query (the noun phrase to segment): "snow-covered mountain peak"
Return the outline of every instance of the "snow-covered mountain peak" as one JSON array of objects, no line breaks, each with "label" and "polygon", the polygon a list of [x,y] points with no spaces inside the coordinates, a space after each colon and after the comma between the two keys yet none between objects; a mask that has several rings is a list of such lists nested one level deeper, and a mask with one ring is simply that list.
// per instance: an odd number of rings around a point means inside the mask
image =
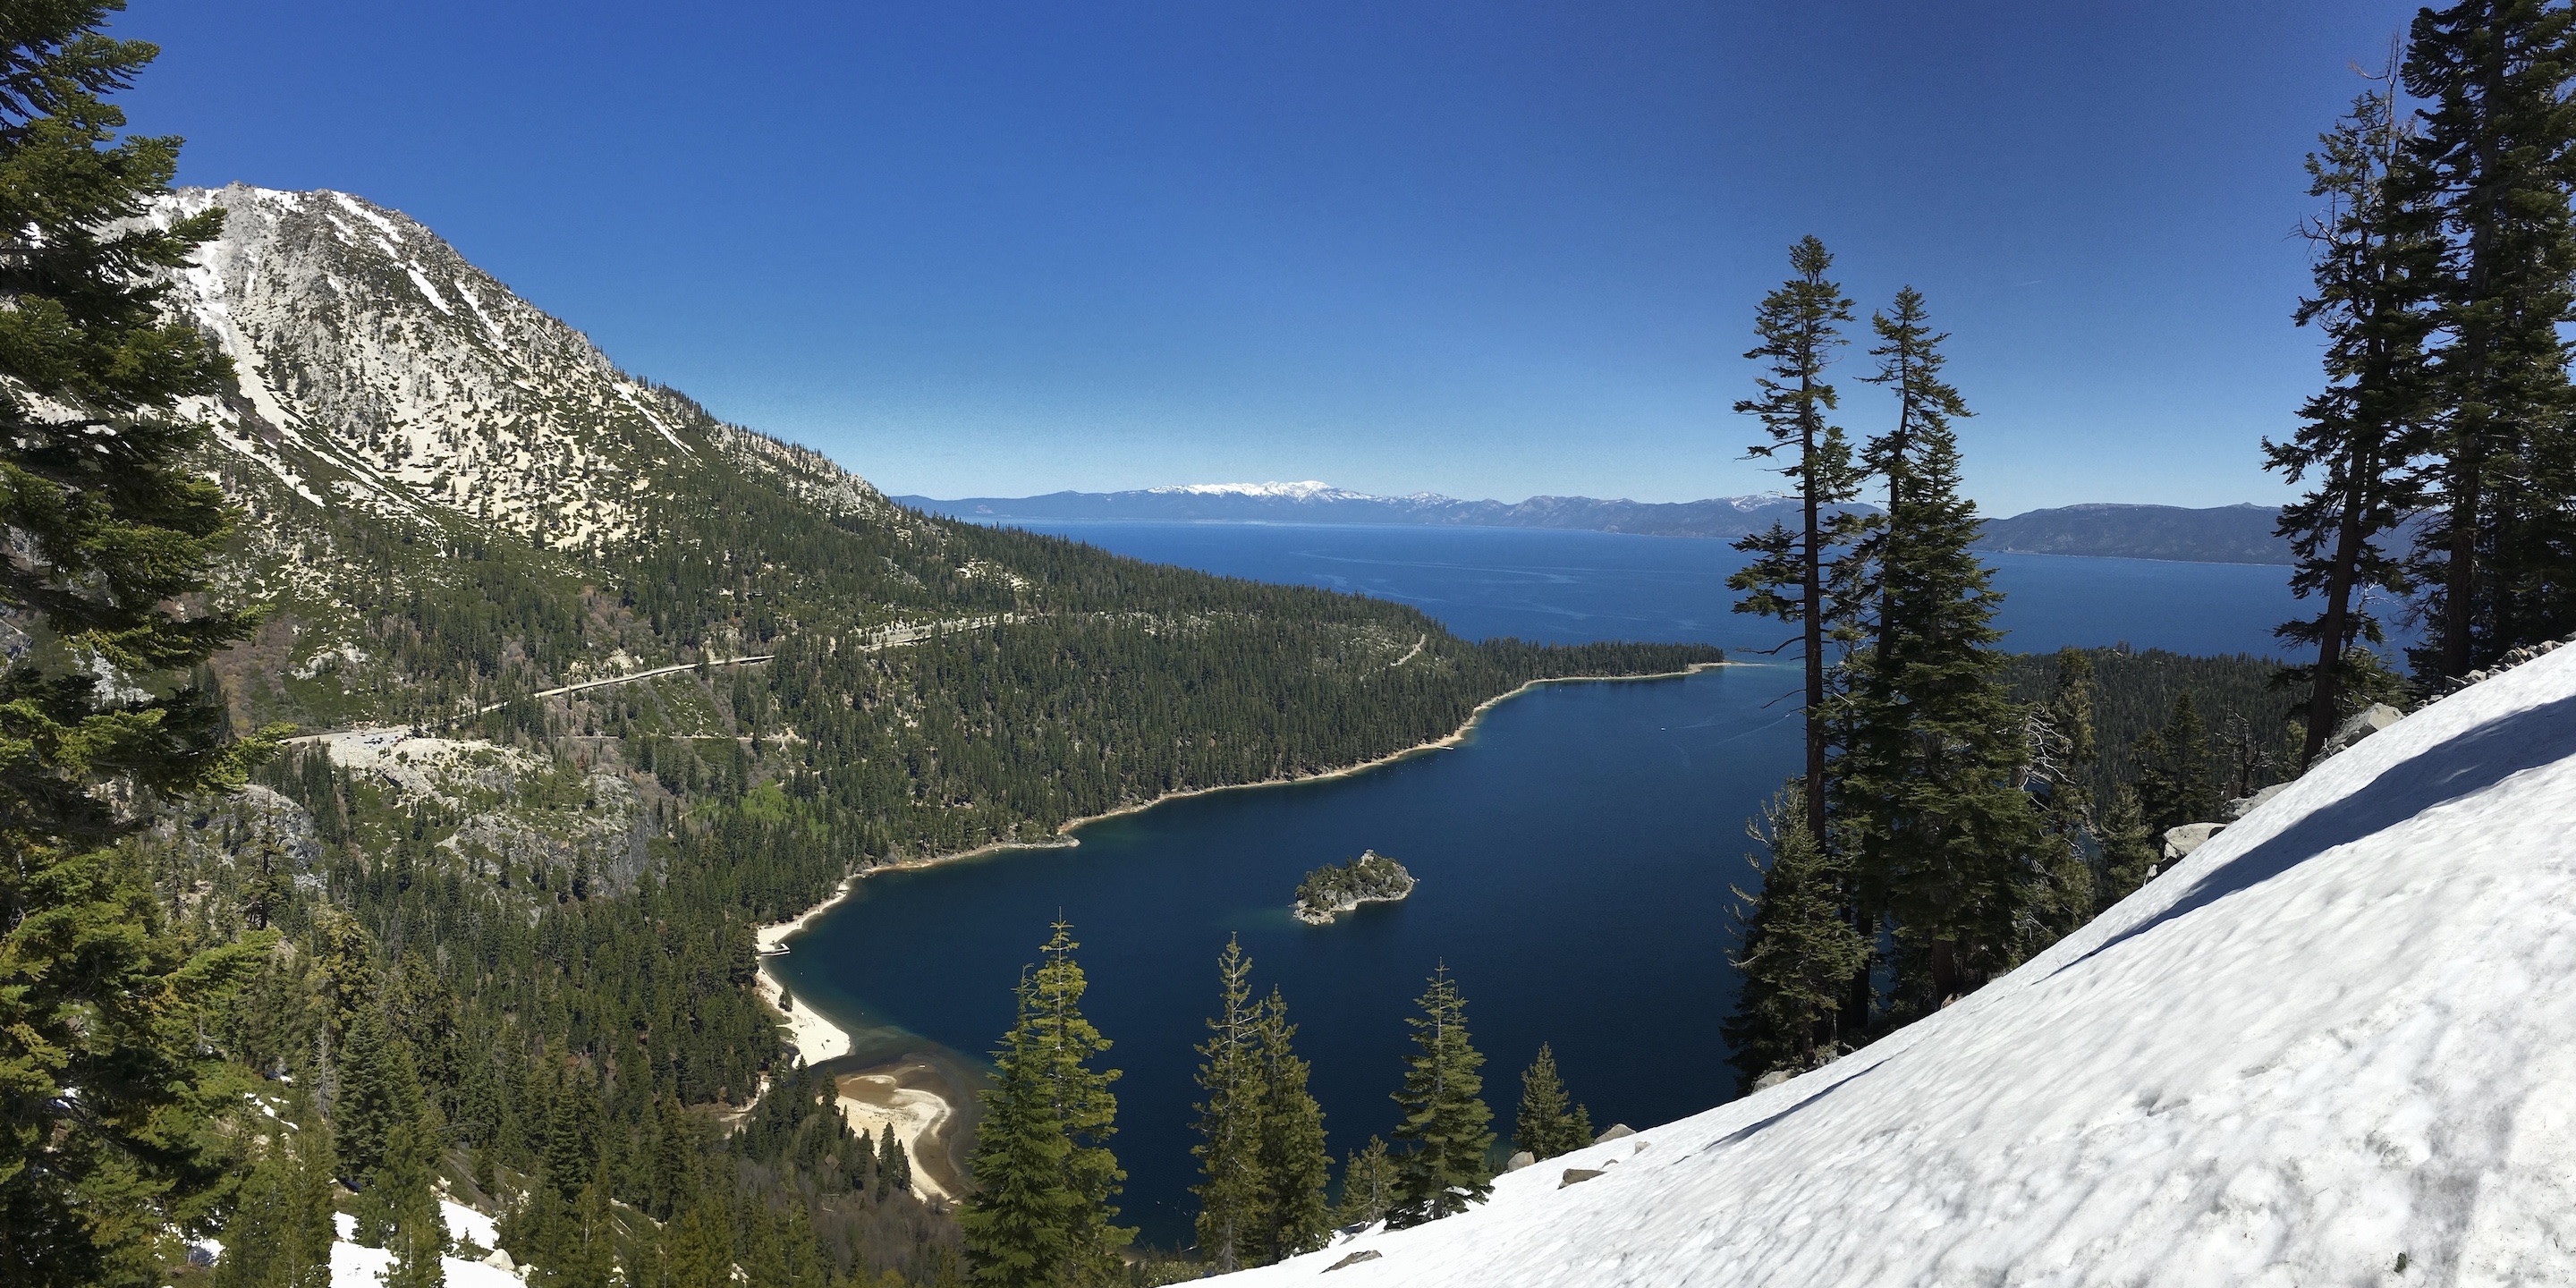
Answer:
[{"label": "snow-covered mountain peak", "polygon": [[1336,488],[1320,481],[1307,480],[1295,482],[1230,483],[1171,485],[1146,489],[1150,493],[1222,496],[1275,497],[1306,501],[1366,500],[1377,499],[1367,494]]},{"label": "snow-covered mountain peak", "polygon": [[800,489],[839,508],[883,506],[870,488],[815,455],[721,424],[680,394],[624,374],[581,333],[528,303],[409,217],[339,191],[294,192],[235,185],[220,189],[183,189],[164,198],[150,217],[167,220],[219,205],[227,211],[224,232],[176,277],[173,304],[234,360],[240,396],[201,412],[224,427],[215,440],[246,456],[311,502],[362,507],[390,517],[461,518],[564,546],[598,546],[638,536],[645,502],[660,483],[712,455],[787,475]]},{"label": "snow-covered mountain peak", "polygon": [[1490,1204],[1410,1231],[1370,1234],[1240,1278],[1249,1285],[1301,1282],[1337,1264],[1332,1285],[1911,1285],[2568,1283],[2576,1274],[2576,918],[2576,648],[2564,648],[2442,700],[2328,761],[2088,927],[1955,1006],[1820,1070],[1722,1107],[1501,1177]]}]

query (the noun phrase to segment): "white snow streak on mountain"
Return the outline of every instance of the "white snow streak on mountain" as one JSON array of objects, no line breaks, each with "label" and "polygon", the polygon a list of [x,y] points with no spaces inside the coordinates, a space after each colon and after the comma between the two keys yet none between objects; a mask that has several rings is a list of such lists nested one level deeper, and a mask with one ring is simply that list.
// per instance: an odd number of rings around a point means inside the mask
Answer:
[{"label": "white snow streak on mountain", "polygon": [[[2568,647],[2439,702],[2331,760],[2086,929],[1956,1006],[1833,1065],[1736,1103],[1502,1177],[1489,1204],[1412,1231],[1368,1235],[1240,1278],[1247,1287],[1305,1281],[1361,1250],[1383,1255],[1333,1271],[1329,1288],[1387,1285],[2261,1285],[2576,1283],[2576,649]],[[1599,1177],[1561,1187],[1568,1168],[1607,1168]]]}]

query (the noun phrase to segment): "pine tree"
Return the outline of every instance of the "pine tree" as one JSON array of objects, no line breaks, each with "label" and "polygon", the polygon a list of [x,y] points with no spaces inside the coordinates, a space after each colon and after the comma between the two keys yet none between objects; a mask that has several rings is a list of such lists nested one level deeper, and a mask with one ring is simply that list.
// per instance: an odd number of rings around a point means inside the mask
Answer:
[{"label": "pine tree", "polygon": [[2023,957],[2038,952],[2090,920],[2098,908],[2100,881],[2090,852],[2098,834],[2090,784],[2098,749],[2093,714],[2096,668],[2082,649],[2067,647],[2056,654],[2056,682],[2048,700],[2028,713],[2027,784],[2037,797],[2047,839],[2035,873],[2036,887]]},{"label": "pine tree", "polygon": [[1206,1022],[1211,1035],[1196,1048],[1202,1059],[1196,1081],[1206,1099],[1196,1106],[1201,1142],[1191,1151],[1200,1161],[1201,1182],[1191,1189],[1201,1204],[1196,1229],[1200,1258],[1217,1273],[1229,1273],[1254,1262],[1265,1221],[1268,1180],[1261,1167],[1264,1077],[1261,1062],[1260,1006],[1253,998],[1249,980],[1251,965],[1233,936],[1217,961],[1220,987],[1218,1013]]},{"label": "pine tree", "polygon": [[273,823],[263,818],[259,836],[252,848],[252,867],[243,877],[240,893],[241,909],[255,930],[266,930],[285,897],[287,859],[277,839]]},{"label": "pine tree", "polygon": [[165,315],[166,278],[220,229],[220,212],[160,224],[137,219],[174,174],[178,139],[120,134],[125,118],[105,97],[127,87],[158,50],[105,35],[114,0],[16,6],[0,41],[0,220],[9,240],[0,281],[0,525],[12,534],[12,557],[0,563],[0,606],[58,645],[0,666],[0,889],[0,1223],[17,1283],[97,1286],[155,1285],[181,1231],[210,1229],[214,1204],[230,1190],[235,1136],[214,1123],[239,1111],[241,1090],[199,1022],[266,957],[266,935],[199,951],[164,927],[143,877],[104,846],[143,823],[152,799],[237,785],[266,742],[224,745],[219,705],[187,680],[196,666],[251,629],[250,614],[202,610],[209,561],[226,538],[231,517],[218,486],[186,463],[205,430],[175,413],[180,399],[221,395],[230,369],[191,327]]},{"label": "pine tree", "polygon": [[733,1259],[731,1243],[726,1221],[720,1218],[705,1201],[695,1202],[663,1231],[661,1258],[672,1288],[730,1288]]},{"label": "pine tree", "polygon": [[2166,725],[2139,738],[2131,754],[2137,767],[2136,792],[2146,827],[2159,839],[2169,829],[2191,823],[2216,821],[2222,804],[2211,768],[2208,733],[2191,690],[2181,691]]},{"label": "pine tree", "polygon": [[1543,1042],[1532,1064],[1522,1075],[1523,1093],[1515,1119],[1515,1146],[1541,1162],[1589,1144],[1588,1115],[1580,1106],[1569,1108],[1569,1097],[1563,1085],[1550,1046]]},{"label": "pine tree", "polygon": [[2144,885],[2161,862],[2162,851],[2160,834],[2149,829],[2136,789],[2124,784],[2116,790],[2102,826],[2103,879],[2100,888],[2100,906],[2104,911]]},{"label": "pine tree", "polygon": [[1065,1163],[1074,1148],[1048,1105],[1036,1041],[1029,984],[1024,981],[1020,991],[1020,1023],[995,1053],[994,1084],[981,1096],[982,1116],[970,1165],[977,1185],[960,1206],[958,1220],[973,1282],[981,1288],[1040,1288],[1061,1282],[1074,1258],[1074,1209],[1083,1201],[1066,1182]]},{"label": "pine tree", "polygon": [[222,1234],[223,1252],[213,1273],[213,1288],[288,1288],[288,1229],[293,1201],[294,1173],[290,1148],[285,1140],[272,1137],[244,1180]]},{"label": "pine tree", "polygon": [[605,1131],[604,1108],[587,1070],[577,1067],[571,1070],[561,1093],[554,1100],[542,1162],[543,1175],[561,1201],[568,1203],[576,1198],[600,1159]]},{"label": "pine tree", "polygon": [[337,1237],[332,1217],[332,1153],[327,1129],[300,1100],[261,1145],[256,1160],[244,1180],[220,1239],[224,1249],[213,1275],[214,1288],[329,1288],[329,1248]]},{"label": "pine tree", "polygon": [[1134,1229],[1115,1227],[1113,1201],[1125,1176],[1105,1142],[1114,1133],[1115,1099],[1109,1088],[1118,1071],[1092,1069],[1088,1062],[1110,1045],[1079,1011],[1085,985],[1067,923],[1057,922],[1043,952],[1045,959],[1018,989],[1018,1020],[994,1055],[995,1085],[987,1092],[972,1167],[978,1185],[958,1213],[974,1283],[998,1288],[1103,1283],[1121,1274],[1118,1251],[1134,1236]]},{"label": "pine tree", "polygon": [[2407,151],[2424,200],[2441,214],[2449,253],[2437,319],[2446,336],[2433,366],[2439,412],[2426,446],[2437,461],[2429,489],[2435,519],[2418,538],[2417,572],[2428,588],[2432,637],[2419,661],[2435,674],[2457,678],[2512,649],[2567,633],[2576,596],[2576,526],[2567,355],[2559,331],[2576,303],[2576,221],[2570,211],[2571,143],[2576,143],[2576,106],[2569,102],[2571,13],[2550,0],[2461,0],[2416,16],[2401,77],[2409,93],[2432,104]]},{"label": "pine tree", "polygon": [[450,1245],[433,1184],[437,1155],[436,1126],[430,1114],[417,1114],[413,1118],[395,1124],[387,1139],[385,1160],[362,1195],[366,1212],[377,1215],[381,1245],[394,1250],[396,1260],[384,1278],[385,1288],[443,1288],[445,1280],[441,1259]]},{"label": "pine tree", "polygon": [[1839,1045],[1844,993],[1852,977],[1866,965],[1869,950],[1845,911],[1846,871],[1808,833],[1794,782],[1779,793],[1747,827],[1748,836],[1771,853],[1768,865],[1747,857],[1762,875],[1758,894],[1736,888],[1736,915],[1743,928],[1740,948],[1731,959],[1741,978],[1735,1006],[1722,1028],[1742,1089],[1772,1069],[1804,1070]]},{"label": "pine tree", "polygon": [[2314,294],[2302,300],[2294,318],[2323,332],[2328,387],[2303,405],[2301,430],[2286,442],[2264,441],[2267,465],[2295,484],[2315,476],[2309,491],[2281,512],[2280,527],[2298,562],[2290,585],[2299,598],[2322,597],[2317,614],[2278,627],[2279,639],[2313,649],[2315,660],[2294,677],[2310,687],[2302,765],[2314,760],[2339,719],[2347,657],[2361,643],[2381,644],[2385,635],[2366,598],[2373,590],[2401,594],[2409,589],[2403,565],[2380,541],[2423,502],[2422,480],[2410,470],[2410,458],[2424,444],[2433,402],[2426,346],[2435,322],[2431,302],[2441,284],[2442,248],[2397,108],[2393,52],[2385,89],[2364,93],[2307,159],[2311,195],[2328,199],[2327,210],[2302,227],[2311,245]]},{"label": "pine tree", "polygon": [[1390,1223],[1401,1228],[1459,1213],[1491,1192],[1487,1153],[1494,1141],[1490,1108],[1480,1099],[1482,1055],[1473,1047],[1464,1016],[1465,1001],[1442,963],[1417,1001],[1421,1014],[1408,1020],[1417,1052],[1407,1059],[1403,1088],[1393,1095],[1404,1114],[1394,1137],[1413,1146],[1396,1160],[1398,1176]]},{"label": "pine tree", "polygon": [[1264,1182],[1261,1240],[1265,1258],[1274,1261],[1321,1248],[1329,1238],[1332,1223],[1326,1195],[1330,1164],[1322,1111],[1309,1089],[1309,1064],[1293,1052],[1294,1025],[1289,1023],[1283,995],[1275,987],[1260,1012],[1257,1034],[1257,1057],[1262,1076],[1259,1169]]},{"label": "pine tree", "polygon": [[1893,920],[1897,951],[1897,1010],[1918,1014],[1975,989],[2017,960],[2034,891],[2033,862],[2044,844],[2039,815],[2026,793],[2026,720],[2004,689],[1992,574],[1972,550],[1983,523],[1961,491],[1959,455],[1952,421],[1969,413],[1958,392],[1939,378],[1945,362],[1920,294],[1902,290],[1893,312],[1876,315],[1878,375],[1898,395],[1899,429],[1870,443],[1867,456],[1891,480],[1890,505],[1862,576],[1877,617],[1866,633],[1872,643],[1849,659],[1838,715],[1849,733],[1834,768],[1839,833],[1817,840],[1853,849],[1860,907]]},{"label": "pine tree", "polygon": [[876,1180],[876,1197],[882,1199],[891,1194],[909,1194],[912,1189],[911,1169],[905,1146],[889,1125],[882,1135],[874,1161]]},{"label": "pine tree", "polygon": [[[341,1051],[337,1100],[332,1113],[341,1181],[362,1194],[375,1183],[391,1155],[397,1126],[417,1121],[420,1110],[419,1087],[407,1054],[396,1039],[390,1037],[379,1012],[367,1007],[356,1015]],[[380,1243],[382,1221],[361,1230],[370,1246]]]},{"label": "pine tree", "polygon": [[766,1202],[755,1201],[743,1210],[743,1258],[741,1264],[747,1288],[784,1288],[788,1277],[786,1257],[776,1215]]},{"label": "pine tree", "polygon": [[1855,498],[1861,476],[1843,432],[1826,418],[1837,407],[1837,391],[1822,378],[1840,339],[1835,323],[1851,321],[1851,303],[1825,275],[1833,258],[1820,241],[1810,235],[1791,248],[1792,278],[1764,298],[1756,313],[1756,331],[1763,342],[1744,356],[1767,363],[1759,397],[1739,401],[1733,410],[1761,419],[1768,439],[1748,449],[1752,457],[1770,459],[1787,449],[1792,458],[1777,471],[1792,483],[1801,504],[1801,525],[1795,532],[1780,524],[1735,543],[1754,558],[1728,579],[1730,587],[1746,593],[1733,608],[1800,626],[1806,697],[1805,805],[1810,833],[1821,837],[1826,831],[1827,641],[1843,610],[1829,598],[1828,572],[1838,549],[1860,532],[1860,521],[1837,507]]},{"label": "pine tree", "polygon": [[1364,1227],[1389,1219],[1396,1201],[1398,1178],[1384,1139],[1372,1136],[1365,1147],[1346,1156],[1341,1199],[1335,1213],[1336,1224],[1345,1227]]}]

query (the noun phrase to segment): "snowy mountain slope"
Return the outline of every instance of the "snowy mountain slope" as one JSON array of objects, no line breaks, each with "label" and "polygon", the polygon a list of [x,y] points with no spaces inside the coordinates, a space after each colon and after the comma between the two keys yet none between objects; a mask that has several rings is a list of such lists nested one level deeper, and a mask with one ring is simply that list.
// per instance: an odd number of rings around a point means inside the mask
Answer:
[{"label": "snowy mountain slope", "polygon": [[719,423],[679,394],[624,374],[580,333],[517,297],[417,222],[344,193],[275,191],[236,184],[219,190],[186,188],[164,199],[153,217],[167,220],[220,204],[227,212],[225,230],[179,278],[174,303],[234,359],[241,396],[209,414],[232,425],[217,441],[247,456],[310,502],[361,506],[389,517],[437,518],[440,512],[561,545],[597,545],[637,536],[645,493],[668,488],[709,453],[800,478],[821,474],[817,494],[841,493],[845,506],[886,508],[864,484],[813,455]]},{"label": "snowy mountain slope", "polygon": [[[1502,1177],[1489,1205],[1412,1231],[1372,1235],[1239,1278],[1249,1287],[1305,1281],[1357,1254],[1381,1254],[1334,1270],[1331,1285],[1928,1285],[2576,1283],[2576,875],[2576,647],[2554,652],[2426,708],[2316,770],[2086,929],[1966,1001],[1838,1063],[1732,1104]],[[1569,1169],[1604,1169],[1599,1176],[1564,1186]]]}]

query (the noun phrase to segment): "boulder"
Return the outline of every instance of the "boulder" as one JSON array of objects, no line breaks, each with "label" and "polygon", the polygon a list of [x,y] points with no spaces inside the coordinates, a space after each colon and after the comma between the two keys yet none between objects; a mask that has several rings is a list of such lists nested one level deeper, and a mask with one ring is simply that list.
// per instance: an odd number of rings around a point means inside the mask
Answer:
[{"label": "boulder", "polygon": [[1594,1178],[1603,1174],[1603,1169],[1568,1168],[1563,1171],[1559,1189]]},{"label": "boulder", "polygon": [[1598,1144],[1626,1137],[1635,1134],[1631,1128],[1624,1124],[1615,1124],[1595,1137],[1593,1144]]},{"label": "boulder", "polygon": [[2164,835],[2163,861],[2168,864],[2186,857],[2227,827],[2226,823],[2192,823],[2169,829]]},{"label": "boulder", "polygon": [[1787,1069],[1775,1069],[1758,1076],[1752,1085],[1752,1090],[1758,1092],[1788,1081],[1795,1076],[1794,1071]]},{"label": "boulder", "polygon": [[2227,802],[2226,815],[2228,821],[2238,821],[2288,788],[2289,783],[2281,783],[2264,788],[2249,797],[2237,798]]},{"label": "boulder", "polygon": [[1535,1164],[1537,1160],[1533,1152],[1526,1150],[1522,1150],[1513,1154],[1506,1163],[1505,1172],[1512,1172]]},{"label": "boulder", "polygon": [[2388,705],[2375,703],[2369,707],[2347,718],[2324,743],[2319,758],[2337,754],[2366,737],[2390,726],[2403,717],[2403,713]]},{"label": "boulder", "polygon": [[1326,1268],[1325,1273],[1373,1260],[1380,1259],[1384,1253],[1375,1249],[1365,1249],[1348,1255]]}]

